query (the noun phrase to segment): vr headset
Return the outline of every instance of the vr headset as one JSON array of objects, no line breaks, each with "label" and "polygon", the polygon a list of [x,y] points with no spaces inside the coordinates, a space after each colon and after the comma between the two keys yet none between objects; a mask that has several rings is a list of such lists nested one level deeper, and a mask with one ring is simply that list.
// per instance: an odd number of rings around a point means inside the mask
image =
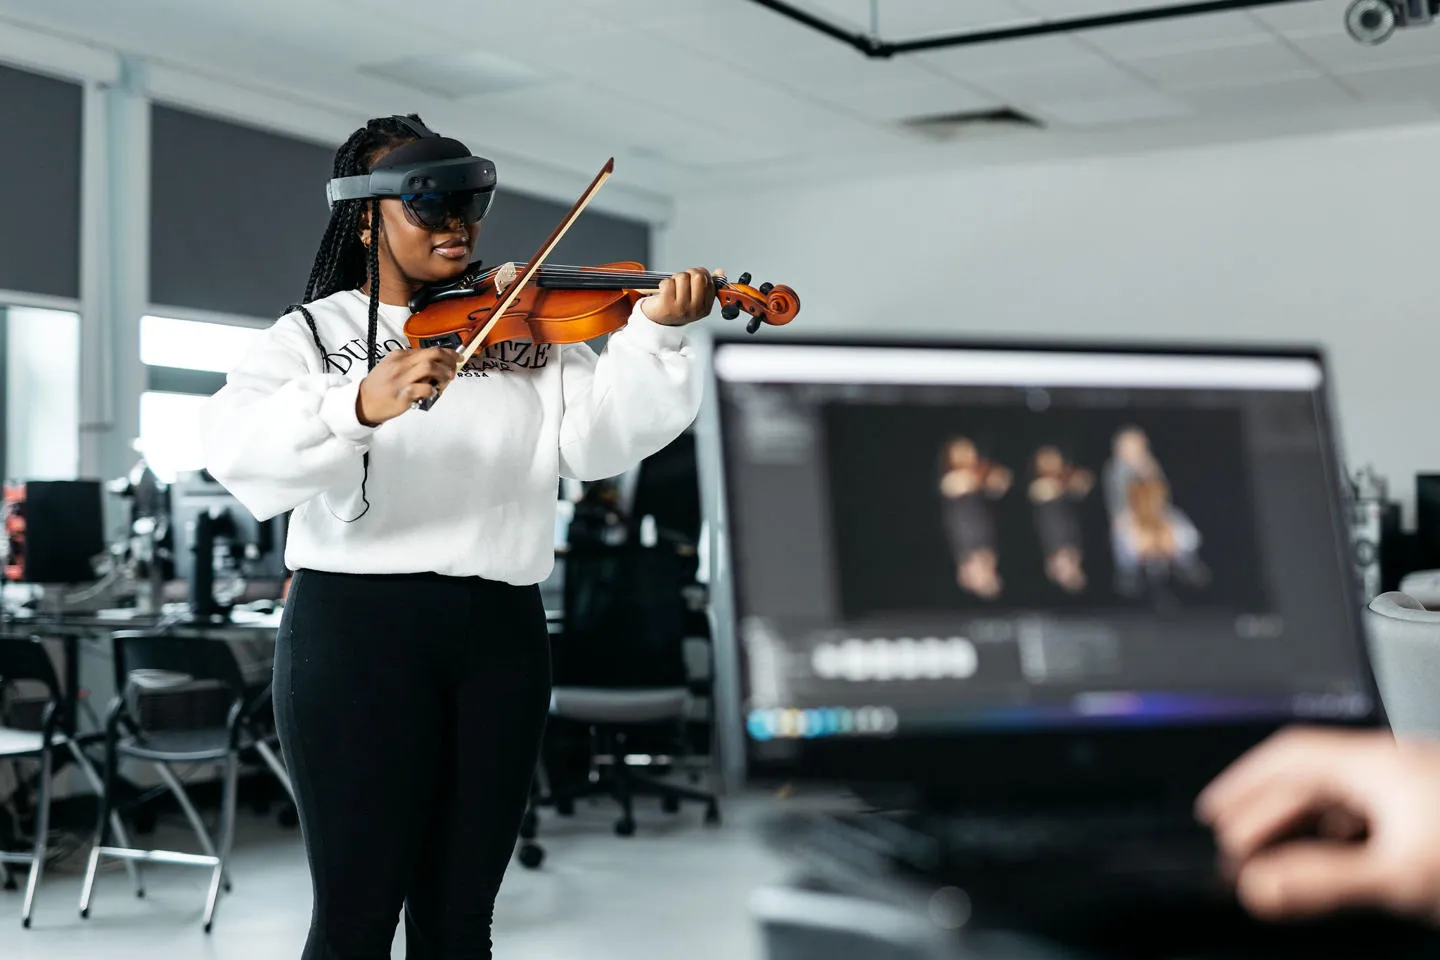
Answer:
[{"label": "vr headset", "polygon": [[394,120],[414,133],[418,139],[390,151],[368,174],[331,179],[325,190],[330,208],[344,199],[397,198],[401,200],[409,217],[420,226],[434,230],[457,218],[467,223],[479,222],[489,210],[497,181],[495,166],[490,160],[474,156],[460,141],[437,135],[422,123],[406,117],[394,116]]}]

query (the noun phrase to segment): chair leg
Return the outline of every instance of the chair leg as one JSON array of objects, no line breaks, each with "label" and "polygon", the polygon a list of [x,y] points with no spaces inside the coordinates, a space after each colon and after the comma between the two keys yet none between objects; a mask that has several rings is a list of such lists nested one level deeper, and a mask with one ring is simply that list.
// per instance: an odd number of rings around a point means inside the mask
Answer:
[{"label": "chair leg", "polygon": [[[105,763],[104,780],[100,792],[100,810],[94,839],[88,860],[80,901],[80,917],[87,920],[90,911],[91,901],[102,849],[107,837],[107,828],[114,813],[114,800],[118,775],[118,752],[116,748],[115,731],[112,726],[107,732],[105,744]],[[144,896],[143,886],[137,890],[137,896]]]},{"label": "chair leg", "polygon": [[159,762],[155,765],[165,785],[176,798],[183,812],[195,833],[205,855],[218,858],[219,854],[201,816],[189,797],[187,792],[169,764],[164,762]]},{"label": "chair leg", "polygon": [[[99,774],[76,742],[68,739],[66,745],[87,780],[98,797],[103,797],[105,786]],[[132,846],[130,839],[118,812],[112,811],[109,816],[109,825],[114,832],[118,845],[127,849]],[[126,858],[124,865],[137,892],[137,897],[143,897],[144,893],[142,868],[139,863]]]},{"label": "chair leg", "polygon": [[25,899],[22,911],[22,926],[30,928],[33,904],[45,863],[48,844],[50,805],[52,786],[52,748],[47,744],[42,751],[37,815],[35,829],[35,841]]},{"label": "chair leg", "polygon": [[229,854],[233,839],[238,789],[238,756],[232,752],[227,761],[223,794],[220,833],[220,852],[211,880],[204,917],[204,931],[210,933],[222,883],[228,892],[230,886],[225,874]]},{"label": "chair leg", "polygon": [[286,768],[269,744],[263,741],[257,741],[254,746],[262,759],[279,781],[293,803],[297,803],[292,782]]},{"label": "chair leg", "polygon": [[613,760],[611,767],[612,794],[621,807],[623,816],[616,824],[616,832],[622,836],[632,835],[635,830],[633,807],[634,790],[629,768],[625,761],[625,745],[623,735],[617,734],[611,738]]}]

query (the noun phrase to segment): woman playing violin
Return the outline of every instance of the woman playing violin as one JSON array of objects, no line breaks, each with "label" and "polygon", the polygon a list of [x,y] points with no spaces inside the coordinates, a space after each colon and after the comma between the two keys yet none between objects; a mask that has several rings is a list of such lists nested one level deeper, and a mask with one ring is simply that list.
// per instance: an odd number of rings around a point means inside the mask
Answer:
[{"label": "woman playing violin", "polygon": [[[306,960],[387,957],[402,909],[409,958],[490,957],[492,910],[525,810],[550,696],[547,626],[538,586],[552,569],[554,508],[560,476],[591,481],[620,474],[677,437],[695,419],[700,397],[695,358],[681,327],[709,314],[716,294],[710,273],[696,268],[664,280],[598,354],[584,344],[478,351],[457,375],[458,353],[442,348],[407,349],[403,329],[412,295],[424,285],[451,281],[466,272],[494,181],[445,190],[446,175],[485,176],[487,165],[457,141],[433,135],[414,115],[372,120],[350,137],[335,157],[330,218],[301,304],[271,326],[207,406],[204,427],[207,469],[260,519],[292,511],[286,561],[295,573],[277,645],[274,689],[278,726],[294,782],[316,898]],[[437,172],[425,192],[376,188],[414,168]],[[417,410],[418,402],[444,393],[433,409]]]}]

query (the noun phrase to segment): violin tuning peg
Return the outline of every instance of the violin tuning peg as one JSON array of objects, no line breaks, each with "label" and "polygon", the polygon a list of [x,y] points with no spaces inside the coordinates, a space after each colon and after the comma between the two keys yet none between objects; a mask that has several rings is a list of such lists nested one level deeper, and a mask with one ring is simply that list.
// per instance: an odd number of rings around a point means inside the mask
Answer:
[{"label": "violin tuning peg", "polygon": [[749,272],[745,272],[740,275],[737,281],[740,285],[748,285],[751,281],[752,277]]},{"label": "violin tuning peg", "polygon": [[755,334],[762,322],[762,318],[758,316],[752,316],[747,324],[746,329],[748,334]]},{"label": "violin tuning peg", "polygon": [[759,286],[758,290],[763,296],[768,296],[773,289],[774,285],[768,281]]},{"label": "violin tuning peg", "polygon": [[734,320],[739,316],[740,308],[738,303],[732,302],[723,307],[721,313],[723,318],[727,320]]}]

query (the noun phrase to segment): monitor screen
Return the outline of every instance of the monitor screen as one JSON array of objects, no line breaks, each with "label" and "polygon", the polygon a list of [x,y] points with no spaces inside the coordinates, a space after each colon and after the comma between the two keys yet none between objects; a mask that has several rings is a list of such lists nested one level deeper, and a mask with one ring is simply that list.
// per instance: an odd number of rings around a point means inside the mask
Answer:
[{"label": "monitor screen", "polygon": [[750,766],[799,771],[812,743],[965,736],[994,731],[1156,727],[1301,718],[1347,720],[1375,711],[1339,500],[1341,488],[1318,354],[1231,354],[1082,349],[750,342],[717,344],[714,358],[725,455],[728,555],[734,590],[745,728]]}]

